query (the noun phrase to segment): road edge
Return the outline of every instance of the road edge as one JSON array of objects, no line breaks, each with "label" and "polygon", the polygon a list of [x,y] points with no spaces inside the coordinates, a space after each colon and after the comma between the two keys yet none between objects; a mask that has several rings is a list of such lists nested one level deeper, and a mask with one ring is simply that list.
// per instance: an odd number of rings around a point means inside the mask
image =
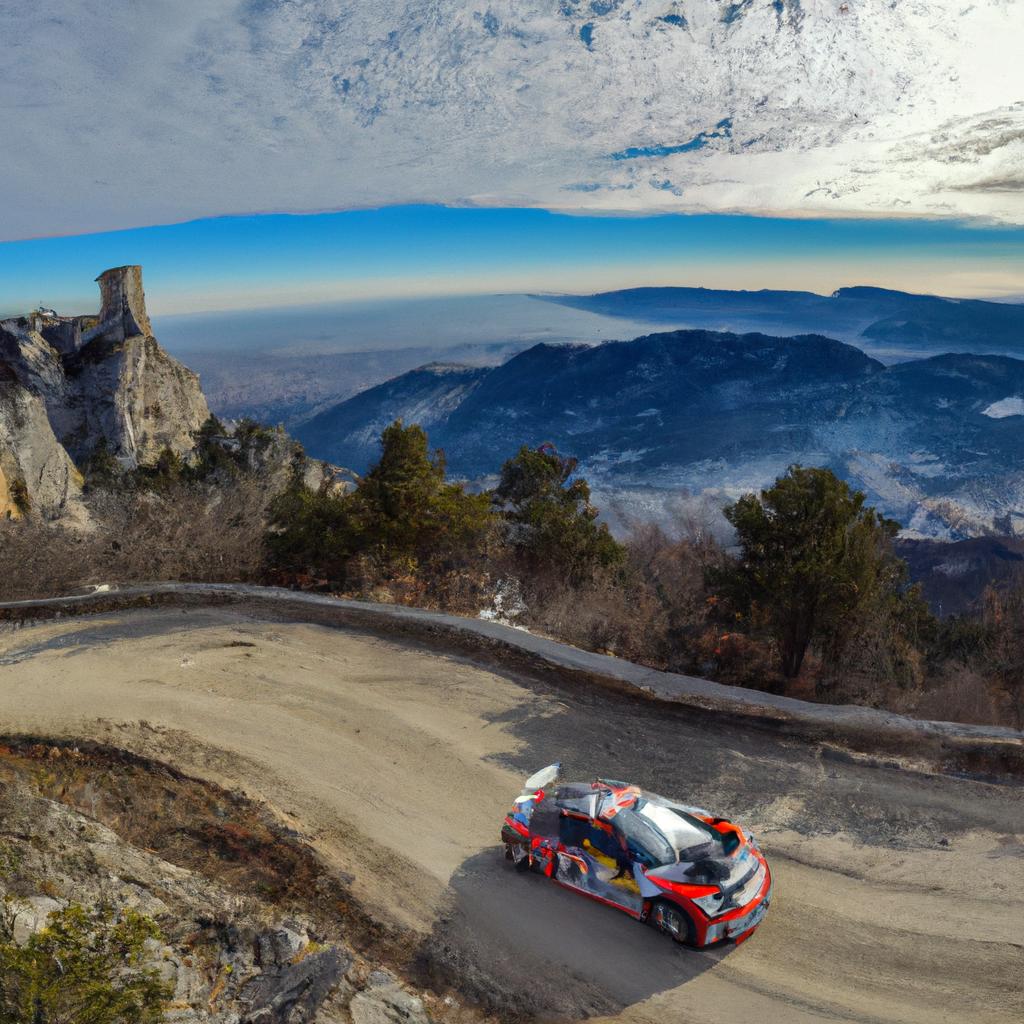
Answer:
[{"label": "road edge", "polygon": [[498,623],[410,607],[370,603],[249,584],[159,583],[121,587],[82,595],[0,603],[0,623],[26,624],[55,618],[164,606],[194,606],[246,603],[275,614],[331,627],[356,628],[392,638],[397,636],[512,670],[559,679],[562,683],[594,686],[665,706],[666,710],[766,730],[826,747],[830,756],[878,759],[894,767],[1018,783],[1024,779],[1024,734],[1007,728],[924,721],[860,706],[818,704],[718,683],[696,677],[657,671],[611,656],[592,653]]}]

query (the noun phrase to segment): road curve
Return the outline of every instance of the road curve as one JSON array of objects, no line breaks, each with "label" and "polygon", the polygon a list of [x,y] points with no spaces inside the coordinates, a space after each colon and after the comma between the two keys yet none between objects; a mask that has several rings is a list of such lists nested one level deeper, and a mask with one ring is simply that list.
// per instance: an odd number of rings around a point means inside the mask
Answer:
[{"label": "road curve", "polygon": [[505,666],[533,669],[650,700],[687,708],[712,720],[774,728],[810,741],[830,743],[847,750],[892,757],[905,767],[992,778],[1024,778],[1024,733],[1007,728],[913,719],[887,711],[853,705],[826,705],[719,683],[702,678],[650,669],[615,657],[583,650],[503,624],[423,609],[343,599],[330,596],[248,584],[167,582],[124,586],[103,584],[79,595],[0,603],[0,621],[15,622],[149,606],[247,602],[274,615],[289,614],[308,622],[375,629],[431,643],[441,649],[500,659]]},{"label": "road curve", "polygon": [[[1024,798],[1021,787],[900,770],[776,732],[585,686],[555,672],[497,668],[396,635],[304,623],[258,603],[111,612],[33,625],[0,634],[0,731],[97,738],[148,755],[266,800],[352,879],[365,906],[411,930],[429,968],[494,1004],[546,1018],[604,1017],[631,1022],[843,1021],[1016,1022],[1024,1017]],[[768,918],[753,940],[736,949],[706,953],[687,952],[615,912],[508,869],[497,847],[497,826],[523,775],[558,758],[573,776],[619,776],[737,817],[758,832],[776,874],[776,894]]]}]

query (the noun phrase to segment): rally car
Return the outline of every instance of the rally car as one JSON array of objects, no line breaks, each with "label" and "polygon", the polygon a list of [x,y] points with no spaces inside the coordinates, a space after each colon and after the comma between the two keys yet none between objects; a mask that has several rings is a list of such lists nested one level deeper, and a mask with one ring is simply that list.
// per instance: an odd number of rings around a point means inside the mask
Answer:
[{"label": "rally car", "polygon": [[558,783],[559,763],[531,775],[505,819],[501,832],[506,858],[521,870],[536,870],[560,884],[649,923],[681,943],[698,947],[748,939],[763,919],[771,900],[772,880],[769,866],[752,834],[740,826],[701,809],[684,805],[619,781],[601,779],[587,783]]}]

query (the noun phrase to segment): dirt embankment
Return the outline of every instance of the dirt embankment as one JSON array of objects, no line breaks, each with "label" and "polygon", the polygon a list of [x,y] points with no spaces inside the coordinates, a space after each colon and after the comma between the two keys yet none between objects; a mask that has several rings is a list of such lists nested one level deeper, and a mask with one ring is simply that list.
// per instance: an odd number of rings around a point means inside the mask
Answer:
[{"label": "dirt embankment", "polygon": [[240,794],[187,775],[166,764],[96,743],[23,736],[0,739],[0,919],[19,945],[69,904],[133,909],[154,919],[161,937],[151,943],[148,962],[169,986],[168,1019],[184,1024],[293,1024],[298,1021],[365,1024],[400,1019],[408,1024],[429,1024],[429,1020],[463,1024],[483,1019],[451,998],[408,986],[415,950],[401,931],[373,919],[352,898],[346,880],[266,808]]}]

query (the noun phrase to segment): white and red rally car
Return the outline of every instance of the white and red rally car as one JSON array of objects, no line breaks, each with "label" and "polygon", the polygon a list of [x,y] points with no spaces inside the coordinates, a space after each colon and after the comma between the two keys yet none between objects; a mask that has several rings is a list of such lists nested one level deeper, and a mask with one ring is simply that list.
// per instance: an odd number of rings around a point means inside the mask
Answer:
[{"label": "white and red rally car", "polygon": [[735,823],[622,782],[605,779],[587,783],[557,783],[561,765],[555,764],[530,777],[506,818],[501,833],[507,856],[520,870],[535,869],[561,885],[619,909],[640,921],[647,921],[680,942],[697,947],[747,939],[763,920],[771,899],[772,881],[769,866],[752,834]]}]

